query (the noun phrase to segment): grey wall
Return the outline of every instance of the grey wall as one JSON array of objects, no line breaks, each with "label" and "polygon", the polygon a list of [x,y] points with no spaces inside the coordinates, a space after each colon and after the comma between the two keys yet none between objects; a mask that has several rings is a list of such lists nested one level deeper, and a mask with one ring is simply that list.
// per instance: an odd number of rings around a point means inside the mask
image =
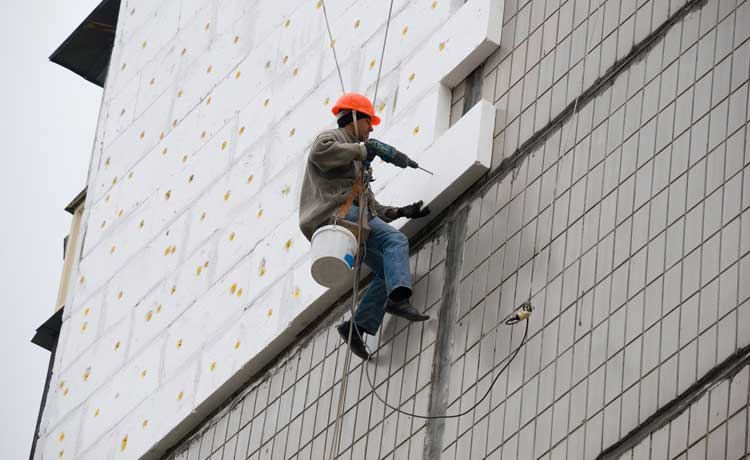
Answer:
[{"label": "grey wall", "polygon": [[[388,317],[377,341],[378,354],[369,366],[380,394],[409,411],[451,414],[470,407],[484,393],[523,337],[523,323],[512,328],[497,323],[529,296],[537,309],[530,319],[527,342],[483,402],[464,418],[429,422],[389,411],[373,396],[358,359],[350,377],[340,458],[421,458],[470,459],[594,458],[619,442],[635,445],[623,458],[683,458],[687,450],[709,458],[737,459],[748,453],[748,369],[730,378],[720,372],[728,363],[747,363],[750,338],[750,155],[747,151],[748,83],[750,72],[750,1],[696,1],[505,0],[502,48],[484,63],[481,95],[498,107],[492,173],[443,217],[434,233],[414,242],[412,259],[416,306],[434,316],[428,323],[411,325]],[[176,447],[170,459],[321,459],[329,450],[345,350],[331,326],[348,308],[344,301],[192,436]],[[463,84],[454,93],[453,121],[462,114]],[[707,391],[679,411],[674,408],[699,386]]]},{"label": "grey wall", "polygon": [[748,377],[750,368],[746,365],[740,372],[731,378],[723,379],[699,398],[691,403],[681,414],[647,436],[636,446],[624,453],[621,458],[629,460],[644,459],[683,458],[733,459],[746,458],[747,448],[748,402]]}]

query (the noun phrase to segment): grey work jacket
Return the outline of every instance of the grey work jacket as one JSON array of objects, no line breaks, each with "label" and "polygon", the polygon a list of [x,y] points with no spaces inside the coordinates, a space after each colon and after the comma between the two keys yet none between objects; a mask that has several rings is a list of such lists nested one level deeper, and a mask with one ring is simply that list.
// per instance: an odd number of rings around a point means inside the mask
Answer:
[{"label": "grey work jacket", "polygon": [[[313,233],[320,227],[327,224],[329,220],[339,209],[351,194],[352,188],[361,168],[361,163],[366,157],[366,148],[343,128],[325,130],[319,134],[311,146],[307,160],[306,169],[301,189],[299,215],[300,229],[307,239],[311,241]],[[382,205],[376,201],[371,191],[368,198],[370,212],[373,217],[379,217],[386,222],[394,220],[388,216],[397,208]]]}]

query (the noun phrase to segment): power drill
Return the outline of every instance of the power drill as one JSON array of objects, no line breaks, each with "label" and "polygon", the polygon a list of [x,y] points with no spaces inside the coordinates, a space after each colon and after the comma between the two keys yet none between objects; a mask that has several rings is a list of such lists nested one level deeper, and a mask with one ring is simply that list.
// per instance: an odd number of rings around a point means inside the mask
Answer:
[{"label": "power drill", "polygon": [[425,172],[432,173],[420,167],[418,163],[410,158],[405,154],[399,151],[393,147],[376,139],[369,139],[366,143],[367,148],[373,150],[375,154],[385,162],[401,168],[407,168],[407,167],[424,170]]}]

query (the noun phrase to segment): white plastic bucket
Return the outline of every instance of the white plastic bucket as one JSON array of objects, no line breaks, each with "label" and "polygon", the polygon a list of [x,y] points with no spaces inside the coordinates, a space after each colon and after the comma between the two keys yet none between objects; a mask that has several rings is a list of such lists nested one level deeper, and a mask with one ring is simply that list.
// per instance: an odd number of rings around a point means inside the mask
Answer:
[{"label": "white plastic bucket", "polygon": [[311,241],[312,247],[312,265],[311,269],[312,275],[316,282],[325,287],[333,287],[348,279],[352,271],[356,253],[357,241],[352,232],[340,225],[327,225],[320,228],[314,233]]}]

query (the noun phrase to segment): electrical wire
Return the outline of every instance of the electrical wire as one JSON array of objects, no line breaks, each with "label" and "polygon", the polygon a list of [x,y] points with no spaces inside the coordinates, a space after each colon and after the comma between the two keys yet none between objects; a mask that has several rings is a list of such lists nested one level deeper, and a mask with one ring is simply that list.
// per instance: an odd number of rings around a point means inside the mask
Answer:
[{"label": "electrical wire", "polygon": [[464,411],[456,414],[442,415],[426,415],[411,413],[403,410],[398,407],[391,405],[379,395],[371,379],[367,362],[363,362],[367,379],[373,393],[378,400],[390,409],[402,414],[416,418],[429,420],[432,419],[445,419],[458,418],[467,415],[478,407],[487,397],[491,392],[495,384],[513,361],[526,341],[529,324],[527,320],[525,327],[524,333],[520,343],[506,362],[504,366],[500,369],[493,379],[489,387],[482,397],[473,405]]},{"label": "electrical wire", "polygon": [[[474,404],[470,408],[456,414],[444,415],[425,415],[408,412],[390,404],[379,395],[371,378],[367,361],[362,362],[368,383],[375,397],[388,408],[401,414],[421,419],[445,419],[458,418],[468,414],[478,407],[487,397],[491,392],[495,384],[515,358],[526,341],[528,330],[528,322],[527,320],[523,336],[518,346],[498,373],[493,379],[485,394]],[[360,212],[359,229],[357,237],[357,243],[358,253],[356,262],[352,300],[350,311],[351,316],[348,341],[347,345],[349,346],[348,355],[351,355],[351,341],[352,331],[356,330],[359,337],[363,336],[353,319],[355,314],[357,298],[356,294],[359,283],[362,261],[366,259],[367,251],[366,244],[361,243],[362,214],[365,207],[358,207]],[[512,314],[505,319],[505,325],[513,325],[522,320],[526,319],[533,308],[528,303],[524,303],[517,311],[523,310],[524,316],[519,319],[511,318]],[[369,187],[368,181],[363,178],[362,192],[364,196],[359,201],[366,201]],[[363,253],[362,258],[358,256]]]}]

